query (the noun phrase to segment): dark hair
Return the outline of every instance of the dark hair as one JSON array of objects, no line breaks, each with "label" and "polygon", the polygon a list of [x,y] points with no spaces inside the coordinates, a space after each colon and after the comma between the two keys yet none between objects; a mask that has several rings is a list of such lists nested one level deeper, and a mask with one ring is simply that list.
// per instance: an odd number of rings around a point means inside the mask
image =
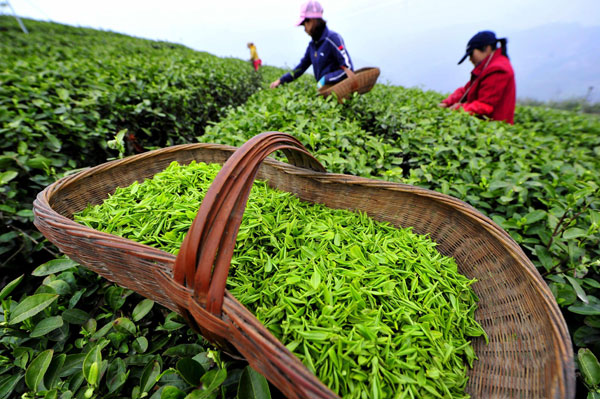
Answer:
[{"label": "dark hair", "polygon": [[315,20],[317,23],[316,27],[319,28],[321,28],[325,26],[326,25],[326,21],[321,18],[305,18],[302,23],[303,26],[308,20]]},{"label": "dark hair", "polygon": [[[509,58],[507,52],[507,40],[506,38],[502,38],[497,41],[499,43],[500,41],[502,54],[508,58]],[[497,46],[497,43],[496,44]]]},{"label": "dark hair", "polygon": [[495,43],[491,43],[483,45],[476,47],[475,48],[481,51],[484,51],[487,46],[491,46],[492,50],[496,50],[498,47],[498,43],[500,43],[500,46],[502,54],[508,58],[507,49],[507,39],[505,38],[496,39]]},{"label": "dark hair", "polygon": [[326,26],[326,21],[321,18],[307,18],[303,21],[303,25],[307,20],[312,19],[310,20],[315,20],[316,22],[315,28],[311,37],[315,40],[319,39],[321,36]]}]

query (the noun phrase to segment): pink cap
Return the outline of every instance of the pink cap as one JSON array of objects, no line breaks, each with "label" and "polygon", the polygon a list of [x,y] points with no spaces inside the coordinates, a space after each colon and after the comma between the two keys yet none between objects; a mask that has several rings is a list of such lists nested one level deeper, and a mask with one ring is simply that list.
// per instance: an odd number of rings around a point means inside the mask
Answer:
[{"label": "pink cap", "polygon": [[296,25],[297,26],[301,25],[305,19],[310,18],[322,18],[323,14],[323,9],[320,3],[316,1],[310,0],[302,4],[300,12],[300,17]]}]

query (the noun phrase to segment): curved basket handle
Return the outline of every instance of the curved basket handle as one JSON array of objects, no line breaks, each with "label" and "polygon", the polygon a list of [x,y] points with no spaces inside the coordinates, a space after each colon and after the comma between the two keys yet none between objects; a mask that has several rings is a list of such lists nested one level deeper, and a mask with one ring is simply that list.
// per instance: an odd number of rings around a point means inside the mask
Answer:
[{"label": "curved basket handle", "polygon": [[351,92],[357,92],[359,88],[359,81],[360,77],[359,76],[361,72],[359,71],[355,72],[353,72],[351,76],[348,77],[349,81],[350,79]]},{"label": "curved basket handle", "polygon": [[174,280],[194,290],[194,296],[202,303],[206,303],[206,310],[220,317],[226,281],[238,231],[249,194],[261,162],[270,154],[277,150],[283,150],[291,164],[321,172],[326,170],[298,140],[288,134],[277,132],[265,132],[252,138],[232,154],[216,177],[207,193],[195,218],[182,244],[174,266]]}]

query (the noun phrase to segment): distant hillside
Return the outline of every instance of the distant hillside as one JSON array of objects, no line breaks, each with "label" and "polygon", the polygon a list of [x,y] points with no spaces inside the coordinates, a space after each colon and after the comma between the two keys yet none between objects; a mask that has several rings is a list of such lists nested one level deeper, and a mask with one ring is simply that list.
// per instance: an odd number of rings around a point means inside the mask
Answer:
[{"label": "distant hillside", "polygon": [[[519,74],[518,78],[520,97],[530,97],[554,100],[567,99],[573,97],[584,97],[592,86],[589,101],[600,101],[600,27],[582,27],[574,24],[564,25],[554,24],[519,32],[512,35],[512,56],[515,66]],[[532,55],[531,48],[535,48],[536,56]]]}]

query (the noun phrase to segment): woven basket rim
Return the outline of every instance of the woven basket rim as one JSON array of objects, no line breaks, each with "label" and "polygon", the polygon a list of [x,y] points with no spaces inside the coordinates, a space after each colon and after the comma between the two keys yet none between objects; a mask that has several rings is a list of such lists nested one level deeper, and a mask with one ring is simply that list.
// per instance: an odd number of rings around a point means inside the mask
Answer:
[{"label": "woven basket rim", "polygon": [[[309,171],[300,167],[296,167],[270,157],[262,163],[285,169],[290,173],[311,178],[317,180],[335,180],[344,182],[345,184],[371,186],[376,183],[378,188],[395,191],[410,192],[415,195],[438,200],[443,203],[453,206],[460,206],[457,210],[465,216],[478,221],[493,235],[511,244],[511,253],[517,253],[528,271],[532,271],[531,276],[544,282],[537,269],[510,235],[491,219],[483,214],[471,205],[455,197],[432,190],[397,182],[393,182],[337,173]],[[62,178],[51,184],[38,194],[36,199],[47,204],[52,209],[45,197],[50,199],[55,192],[89,175],[95,174],[99,171],[118,168],[126,161],[141,160],[154,157],[157,153],[175,152],[183,149],[204,148],[211,148],[232,152],[238,148],[233,146],[209,143],[194,143],[177,145],[150,151],[118,160],[113,160],[93,167],[87,168],[76,173]],[[138,243],[129,239],[92,229],[56,213],[61,218],[71,221],[75,230],[104,237],[116,237],[123,241],[136,244],[142,247],[154,249],[158,252],[174,256],[166,252],[147,245]]]},{"label": "woven basket rim", "polygon": [[[487,231],[509,245],[507,249],[513,256],[520,260],[527,274],[542,285],[536,286],[544,299],[549,299],[546,294],[547,286],[537,269],[510,235],[492,220],[467,203],[455,197],[427,189],[403,183],[383,181],[351,175],[331,173],[327,172],[323,173],[306,170],[269,157],[263,163],[288,170],[291,173],[319,180],[337,180],[349,184],[372,186],[375,181],[378,187],[394,191],[409,192],[422,197],[435,199],[450,206],[459,206],[458,211],[464,215],[481,223]],[[125,159],[130,161],[151,158],[157,153],[174,152],[182,149],[205,148],[211,148],[233,152],[238,147],[209,143],[195,143],[178,145],[150,151],[125,158],[121,160],[113,160],[94,167],[90,167],[75,174],[64,177],[53,183],[39,193],[36,200],[47,204],[51,207],[44,197],[50,198],[55,192],[88,175],[97,173],[97,171],[121,167]],[[116,239],[152,252],[164,254],[166,258],[174,258],[174,255],[147,245],[122,237],[92,229],[56,213],[58,217],[70,222],[71,228],[83,234],[106,238]],[[556,305],[554,301],[547,301],[549,305]]]},{"label": "woven basket rim", "polygon": [[[335,92],[339,100],[344,98],[353,92],[367,92],[375,85],[380,73],[380,69],[377,67],[364,67],[354,71],[354,76],[345,79],[335,84],[325,85],[318,90],[319,95],[323,96],[327,96]],[[356,84],[356,88],[352,88],[354,82]]]},{"label": "woven basket rim", "polygon": [[[293,166],[269,157],[263,163],[281,170],[285,173],[304,177],[325,183],[332,182],[371,187],[387,190],[411,193],[420,197],[429,198],[449,206],[480,225],[500,242],[506,250],[520,265],[534,287],[538,296],[543,302],[544,310],[547,314],[556,337],[561,337],[562,357],[571,361],[573,357],[570,335],[565,321],[551,292],[535,266],[509,234],[492,220],[467,203],[449,195],[411,185],[343,174],[316,172]],[[66,188],[84,178],[104,170],[116,170],[131,162],[150,159],[159,154],[201,148],[218,150],[232,153],[238,148],[233,146],[209,143],[195,143],[191,144],[183,144],[150,151],[118,160],[113,160],[62,178],[48,186],[38,195],[34,204],[34,212],[36,220],[44,216],[40,209],[44,207],[48,208],[54,218],[75,234],[90,237],[95,237],[101,242],[121,243],[128,248],[139,248],[139,253],[146,254],[150,257],[160,257],[169,262],[174,260],[175,256],[162,250],[121,237],[89,228],[56,212],[51,206],[52,198],[62,189]],[[564,371],[567,384],[568,395],[574,394],[574,373],[566,365]],[[226,289],[226,303],[236,299]]]}]

